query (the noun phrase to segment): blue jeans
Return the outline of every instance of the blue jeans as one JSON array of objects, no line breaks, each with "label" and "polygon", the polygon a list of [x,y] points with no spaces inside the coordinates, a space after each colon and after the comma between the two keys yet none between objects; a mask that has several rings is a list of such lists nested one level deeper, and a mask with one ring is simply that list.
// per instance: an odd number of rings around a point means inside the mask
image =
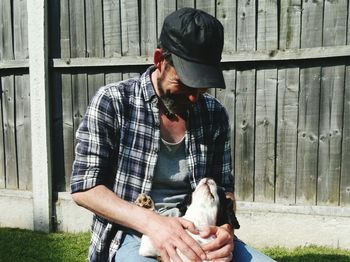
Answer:
[{"label": "blue jeans", "polygon": [[[131,234],[124,234],[123,236],[121,245],[116,254],[115,258],[115,262],[153,262],[158,261],[154,258],[144,257],[139,255],[140,239],[138,236]],[[235,239],[234,242],[235,249],[233,255],[233,262],[270,262],[274,261],[274,260],[265,255],[258,251],[248,246],[244,243],[238,239]]]}]

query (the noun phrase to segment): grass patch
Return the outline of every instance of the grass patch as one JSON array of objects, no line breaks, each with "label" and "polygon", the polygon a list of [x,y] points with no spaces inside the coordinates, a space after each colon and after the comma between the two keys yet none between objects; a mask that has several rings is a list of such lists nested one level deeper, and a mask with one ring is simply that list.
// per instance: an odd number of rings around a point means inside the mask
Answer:
[{"label": "grass patch", "polygon": [[350,262],[350,250],[344,250],[332,248],[315,246],[307,246],[305,247],[298,247],[293,249],[289,249],[280,247],[266,248],[261,251],[265,254],[271,257],[280,262]]},{"label": "grass patch", "polygon": [[[66,233],[51,233],[49,234],[17,229],[0,228],[0,262],[20,262],[24,261],[29,262],[82,262],[87,261],[89,241],[91,237],[89,233],[76,234]],[[350,262],[350,250],[344,250],[313,246],[291,249],[279,247],[261,249],[261,251],[279,262]]]},{"label": "grass patch", "polygon": [[18,262],[22,261],[31,262],[76,262],[87,261],[90,235],[89,233],[80,234],[60,233],[51,233],[49,234],[24,230],[16,229],[0,228],[0,262]]}]

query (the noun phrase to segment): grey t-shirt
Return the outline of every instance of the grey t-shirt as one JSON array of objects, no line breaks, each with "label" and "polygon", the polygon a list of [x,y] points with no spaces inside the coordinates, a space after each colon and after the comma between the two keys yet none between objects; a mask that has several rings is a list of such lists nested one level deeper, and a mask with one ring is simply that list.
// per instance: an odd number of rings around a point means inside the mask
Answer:
[{"label": "grey t-shirt", "polygon": [[153,180],[153,184],[151,192],[151,196],[154,202],[157,211],[162,214],[172,216],[179,216],[179,212],[176,206],[178,203],[182,202],[186,195],[190,190],[190,185],[188,181],[188,166],[185,151],[185,140],[184,138],[177,143],[170,143],[162,139],[161,140],[160,150]]}]

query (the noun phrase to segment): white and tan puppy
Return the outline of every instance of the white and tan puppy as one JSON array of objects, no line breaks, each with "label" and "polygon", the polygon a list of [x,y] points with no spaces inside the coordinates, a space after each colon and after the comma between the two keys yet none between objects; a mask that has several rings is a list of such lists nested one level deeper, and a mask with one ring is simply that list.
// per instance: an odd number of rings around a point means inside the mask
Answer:
[{"label": "white and tan puppy", "polygon": [[[194,223],[197,229],[201,230],[203,227],[207,226],[229,224],[234,228],[240,228],[233,209],[233,201],[226,198],[223,188],[217,186],[214,180],[209,178],[203,178],[199,183],[194,191],[188,200],[190,202],[185,213],[184,218]],[[141,244],[139,254],[143,256],[154,257],[160,256],[153,246],[147,235],[142,235]],[[203,238],[198,235],[193,234],[188,231],[189,234],[201,245],[211,242],[215,237]],[[190,260],[186,257],[178,250],[177,251],[181,259],[185,262]]]}]

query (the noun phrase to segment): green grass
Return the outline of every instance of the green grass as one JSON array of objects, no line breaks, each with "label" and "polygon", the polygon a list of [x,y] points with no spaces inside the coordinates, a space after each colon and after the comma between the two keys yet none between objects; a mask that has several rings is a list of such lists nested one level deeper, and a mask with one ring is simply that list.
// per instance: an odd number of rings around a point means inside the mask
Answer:
[{"label": "green grass", "polygon": [[[48,234],[17,229],[0,228],[0,262],[41,262],[78,262],[87,261],[88,248],[90,235],[89,233],[80,234],[60,233],[52,233]],[[307,247],[288,249],[279,247],[262,249],[262,252],[281,262],[350,262],[350,250],[344,250],[312,246]]]}]

